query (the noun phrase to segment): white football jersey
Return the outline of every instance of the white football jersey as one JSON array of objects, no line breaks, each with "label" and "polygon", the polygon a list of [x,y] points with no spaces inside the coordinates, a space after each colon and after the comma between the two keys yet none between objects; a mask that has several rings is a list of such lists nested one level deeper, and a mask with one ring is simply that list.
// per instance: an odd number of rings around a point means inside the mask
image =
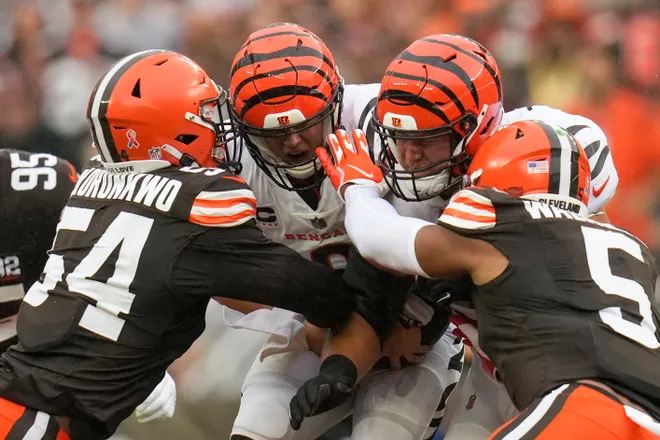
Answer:
[{"label": "white football jersey", "polygon": [[599,126],[589,119],[582,116],[569,114],[557,109],[546,106],[537,105],[521,108],[508,112],[504,116],[502,123],[504,125],[523,120],[537,120],[556,125],[566,130],[574,136],[585,151],[591,167],[591,191],[589,195],[588,210],[592,214],[601,210],[604,206],[614,195],[618,184],[618,175],[610,151],[606,135]]},{"label": "white football jersey", "polygon": [[342,104],[342,111],[341,122],[348,133],[355,129],[360,128],[367,134],[369,125],[377,100],[380,87],[379,83],[371,84],[358,84],[345,86],[344,96]]},{"label": "white football jersey", "polygon": [[251,188],[257,200],[257,212],[256,219],[264,234],[274,241],[286,245],[311,260],[328,265],[334,269],[343,269],[346,265],[350,241],[344,226],[345,207],[343,202],[328,179],[324,180],[319,190],[321,195],[318,207],[315,211],[294,191],[285,190],[273,182],[256,164],[247,150],[242,157],[243,170],[241,174]]}]

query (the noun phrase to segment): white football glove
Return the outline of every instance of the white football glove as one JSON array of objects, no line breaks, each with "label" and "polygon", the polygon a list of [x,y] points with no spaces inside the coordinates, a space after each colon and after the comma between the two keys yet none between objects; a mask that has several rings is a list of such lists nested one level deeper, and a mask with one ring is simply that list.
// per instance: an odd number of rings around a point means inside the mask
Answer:
[{"label": "white football glove", "polygon": [[136,419],[141,423],[145,423],[160,419],[168,419],[172,417],[174,413],[176,404],[176,385],[172,377],[166,372],[162,381],[158,384],[147,398],[135,410]]}]

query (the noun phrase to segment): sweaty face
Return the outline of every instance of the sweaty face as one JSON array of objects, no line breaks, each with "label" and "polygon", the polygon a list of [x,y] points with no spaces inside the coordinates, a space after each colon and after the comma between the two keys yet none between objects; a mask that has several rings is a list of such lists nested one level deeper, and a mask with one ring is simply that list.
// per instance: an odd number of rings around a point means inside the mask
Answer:
[{"label": "sweaty face", "polygon": [[[449,158],[451,154],[451,138],[447,135],[443,135],[425,139],[396,139],[397,159],[404,169],[409,171],[427,167],[438,161]],[[421,177],[432,174],[437,171],[434,167],[419,173],[419,177]]]},{"label": "sweaty face", "polygon": [[315,157],[315,149],[323,145],[324,141],[323,136],[323,121],[318,123],[302,131],[288,135],[282,136],[264,137],[263,139],[268,150],[274,155],[288,165],[294,165],[306,162]]}]

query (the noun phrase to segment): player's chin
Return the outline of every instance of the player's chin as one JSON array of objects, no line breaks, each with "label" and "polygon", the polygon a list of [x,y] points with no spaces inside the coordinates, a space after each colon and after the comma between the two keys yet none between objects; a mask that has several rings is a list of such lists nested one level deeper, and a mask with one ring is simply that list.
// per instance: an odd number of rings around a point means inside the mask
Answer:
[{"label": "player's chin", "polygon": [[283,160],[287,165],[292,166],[301,165],[306,163],[310,161],[311,159],[316,158],[316,153],[313,149],[309,151],[306,151],[293,153],[289,153],[284,155]]}]

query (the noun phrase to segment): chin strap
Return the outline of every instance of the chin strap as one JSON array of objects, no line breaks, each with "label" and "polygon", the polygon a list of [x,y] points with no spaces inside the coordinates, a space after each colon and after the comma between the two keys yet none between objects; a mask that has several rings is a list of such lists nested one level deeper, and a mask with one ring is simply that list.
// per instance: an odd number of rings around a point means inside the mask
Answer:
[{"label": "chin strap", "polygon": [[218,164],[219,167],[228,171],[239,176],[242,171],[243,166],[241,162],[237,161],[227,161]]},{"label": "chin strap", "polygon": [[166,144],[161,147],[161,149],[169,154],[179,161],[181,166],[198,166],[198,165],[193,157],[186,153],[181,153],[178,149],[168,144]]}]

